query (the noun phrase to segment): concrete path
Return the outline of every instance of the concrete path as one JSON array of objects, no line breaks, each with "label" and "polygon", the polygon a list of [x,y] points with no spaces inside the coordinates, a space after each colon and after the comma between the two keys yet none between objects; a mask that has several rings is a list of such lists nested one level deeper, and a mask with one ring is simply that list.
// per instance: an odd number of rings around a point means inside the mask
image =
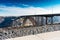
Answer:
[{"label": "concrete path", "polygon": [[53,31],[55,32],[51,32],[43,33],[35,35],[31,35],[27,36],[19,37],[8,39],[5,40],[60,40],[60,31]]}]

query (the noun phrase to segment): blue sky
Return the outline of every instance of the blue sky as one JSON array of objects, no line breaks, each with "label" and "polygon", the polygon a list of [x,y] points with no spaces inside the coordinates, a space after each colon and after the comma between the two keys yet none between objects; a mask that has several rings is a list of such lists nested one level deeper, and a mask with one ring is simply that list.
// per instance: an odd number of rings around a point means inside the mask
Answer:
[{"label": "blue sky", "polygon": [[[26,6],[24,6],[24,5],[34,6],[34,7],[47,7],[47,6],[52,6],[52,5],[60,4],[60,0],[0,0],[0,5],[5,5],[6,6],[26,7]],[[23,5],[23,4],[25,4]]]},{"label": "blue sky", "polygon": [[[44,10],[49,10],[47,11],[52,12],[52,7],[54,11],[53,13],[57,13],[58,12],[59,14],[60,12],[60,11],[57,10],[60,10],[60,0],[0,0],[0,17],[2,15],[6,16],[4,15],[8,16],[11,15],[14,16],[12,15],[17,15],[21,14],[19,15],[23,14],[27,14],[40,13],[45,13],[48,12]],[[55,11],[55,9],[56,9],[56,10]],[[56,12],[56,11],[57,11],[57,12]]]}]

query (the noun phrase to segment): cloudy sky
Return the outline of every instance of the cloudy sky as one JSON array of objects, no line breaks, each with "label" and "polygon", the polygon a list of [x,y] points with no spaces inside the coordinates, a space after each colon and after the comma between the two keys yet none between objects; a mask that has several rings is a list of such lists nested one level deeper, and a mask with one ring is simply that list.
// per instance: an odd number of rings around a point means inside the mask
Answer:
[{"label": "cloudy sky", "polygon": [[[14,16],[25,15],[29,15],[33,14],[33,15],[37,13],[40,14],[44,13],[42,14],[46,13],[60,13],[60,0],[0,0],[0,16]],[[52,11],[53,8],[53,12]]]}]

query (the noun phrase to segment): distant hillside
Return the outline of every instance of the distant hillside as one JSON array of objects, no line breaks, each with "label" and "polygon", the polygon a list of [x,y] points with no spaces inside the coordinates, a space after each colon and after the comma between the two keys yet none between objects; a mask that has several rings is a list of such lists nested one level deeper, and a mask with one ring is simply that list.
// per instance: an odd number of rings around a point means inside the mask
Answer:
[{"label": "distant hillside", "polygon": [[12,25],[13,20],[11,20],[17,18],[15,17],[0,17],[0,27],[8,27]]}]

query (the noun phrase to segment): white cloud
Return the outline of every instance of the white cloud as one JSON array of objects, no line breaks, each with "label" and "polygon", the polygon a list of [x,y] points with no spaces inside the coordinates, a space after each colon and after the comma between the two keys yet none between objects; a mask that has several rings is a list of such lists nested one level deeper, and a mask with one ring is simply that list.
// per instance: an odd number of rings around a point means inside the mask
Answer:
[{"label": "white cloud", "polygon": [[52,14],[59,14],[60,12],[60,5],[55,5],[53,6],[47,7],[46,9],[50,11],[51,11]]},{"label": "white cloud", "polygon": [[[60,5],[56,5],[51,7],[47,7],[48,8],[32,7],[31,6],[26,8],[21,8],[21,7],[7,7],[7,6],[4,6],[2,5],[0,6],[0,16],[22,16],[22,15],[42,15],[42,14],[55,14],[55,13],[60,13]],[[28,6],[28,5],[25,5],[25,6]],[[24,5],[24,4],[23,4]]]},{"label": "white cloud", "polygon": [[60,13],[60,5],[55,5],[57,6],[53,6],[53,13]]},{"label": "white cloud", "polygon": [[29,7],[25,8],[15,7],[0,7],[0,10],[3,10],[1,11],[0,12],[0,16],[16,16],[29,15],[36,15],[39,14],[37,15],[41,14],[39,15],[46,14],[50,13],[51,12],[43,8],[37,7]]},{"label": "white cloud", "polygon": [[22,4],[24,6],[28,6],[30,5]]}]

